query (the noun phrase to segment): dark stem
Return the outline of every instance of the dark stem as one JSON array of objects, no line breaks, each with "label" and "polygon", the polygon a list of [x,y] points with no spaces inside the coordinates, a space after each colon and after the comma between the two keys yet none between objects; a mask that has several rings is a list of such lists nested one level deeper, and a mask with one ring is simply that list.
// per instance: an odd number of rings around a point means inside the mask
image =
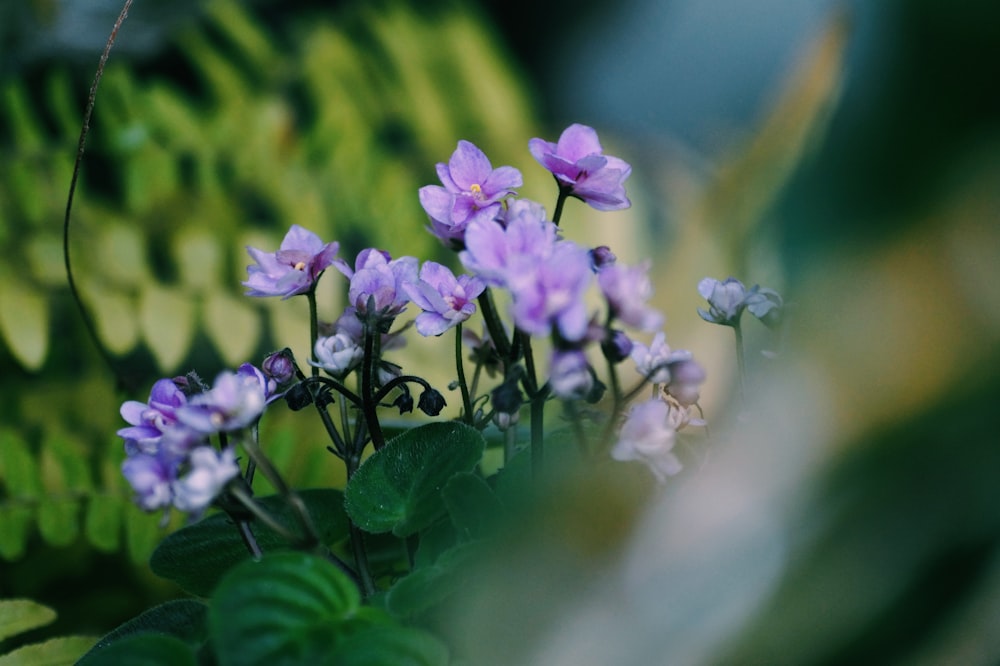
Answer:
[{"label": "dark stem", "polygon": [[[305,294],[307,298],[309,305],[310,335],[310,342],[309,357],[315,356],[315,349],[318,338],[318,314],[316,296],[315,294],[316,284],[315,282]],[[311,376],[318,377],[319,369],[316,365],[311,365]]]},{"label": "dark stem", "polygon": [[495,348],[506,366],[513,362],[510,344],[506,337],[503,325],[500,319],[493,301],[491,289],[487,287],[477,299],[486,324],[487,330]]},{"label": "dark stem", "polygon": [[[375,593],[376,589],[369,565],[363,531],[355,524],[353,520],[349,519],[349,534],[352,551],[359,576],[364,597],[368,597]],[[357,455],[350,457],[347,461],[347,476],[348,484],[360,465],[360,450]]]},{"label": "dark stem", "polygon": [[72,268],[70,249],[70,225],[73,202],[85,148],[91,118],[96,99],[97,90],[113,45],[131,6],[133,0],[126,0],[115,22],[100,58],[93,82],[89,92],[78,142],[78,146],[68,193],[63,226],[63,254],[65,271],[72,298],[75,302],[88,334],[97,348],[104,362],[116,378],[119,389],[125,387],[125,381],[118,371],[109,351],[99,338],[94,321],[83,301],[77,287]]},{"label": "dark stem", "polygon": [[522,331],[518,331],[514,334],[520,341],[525,361],[526,372],[523,379],[530,404],[531,469],[534,477],[540,476],[544,459],[544,408],[547,391],[539,391],[536,371],[530,337]]},{"label": "dark stem", "polygon": [[745,404],[745,381],[746,373],[744,348],[742,328],[738,322],[733,326],[735,337],[738,372],[738,384],[741,404]]},{"label": "dark stem", "polygon": [[556,180],[559,185],[559,192],[555,208],[552,219],[552,222],[557,226],[559,225],[565,202],[570,197],[571,188],[560,183]]},{"label": "dark stem", "polygon": [[378,403],[374,395],[378,356],[378,343],[380,335],[379,331],[369,324],[366,324],[364,335],[364,353],[362,375],[362,390],[361,405],[374,448],[378,451],[386,444],[377,415],[376,407]]},{"label": "dark stem", "polygon": [[471,397],[465,374],[462,350],[462,324],[460,323],[455,326],[455,358],[458,381],[462,396],[464,413],[464,420],[470,425],[474,425],[474,417]]}]

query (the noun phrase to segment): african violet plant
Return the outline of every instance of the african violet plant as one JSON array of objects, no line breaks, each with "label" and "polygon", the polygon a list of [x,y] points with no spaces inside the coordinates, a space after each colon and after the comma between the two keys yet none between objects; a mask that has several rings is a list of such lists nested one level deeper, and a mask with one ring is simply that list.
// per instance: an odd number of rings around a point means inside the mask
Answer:
[{"label": "african violet plant", "polygon": [[[705,424],[696,405],[705,373],[689,351],[670,349],[661,330],[665,317],[651,305],[650,263],[626,265],[607,247],[587,248],[563,236],[560,224],[568,199],[610,212],[631,206],[624,186],[632,167],[605,153],[594,129],[575,123],[554,142],[532,138],[528,150],[554,177],[558,192],[551,219],[541,204],[516,196],[523,175],[510,165],[496,168],[477,146],[461,140],[448,162],[436,165],[441,184],[422,187],[418,195],[429,219],[428,230],[455,253],[465,272],[457,275],[448,266],[369,247],[347,262],[336,242],[327,242],[300,226],[291,227],[277,250],[247,248],[252,260],[244,286],[249,297],[306,297],[310,309],[311,357],[298,360],[287,348],[204,382],[195,372],[154,382],[147,402],[126,401],[120,411],[128,426],[118,430],[128,455],[121,469],[142,509],[153,512],[182,511],[194,521],[166,538],[151,558],[153,570],[207,601],[181,600],[155,608],[103,639],[82,662],[114,660],[130,654],[170,652],[179,662],[268,663],[281,659],[304,663],[449,663],[448,647],[431,633],[404,623],[441,602],[485,542],[505,505],[496,481],[518,464],[531,468],[527,483],[541,476],[547,463],[544,450],[556,406],[582,460],[642,461],[661,483],[683,468],[673,449],[680,430]],[[321,420],[332,462],[345,465],[346,488],[295,490],[269,458],[257,424],[281,404]],[[448,338],[445,354],[453,359],[458,418],[425,422],[389,437],[386,416],[415,410],[437,418],[447,404],[443,392],[407,370],[398,353],[410,335]],[[759,289],[737,295],[726,283],[705,294],[711,321],[733,326]],[[340,280],[347,295],[347,307],[334,323],[318,319],[316,288],[320,279]],[[489,439],[502,447],[504,465],[490,473],[482,464]],[[259,473],[277,493],[255,496],[254,479]],[[466,328],[476,317],[481,334]],[[635,335],[654,334],[648,346]]]}]

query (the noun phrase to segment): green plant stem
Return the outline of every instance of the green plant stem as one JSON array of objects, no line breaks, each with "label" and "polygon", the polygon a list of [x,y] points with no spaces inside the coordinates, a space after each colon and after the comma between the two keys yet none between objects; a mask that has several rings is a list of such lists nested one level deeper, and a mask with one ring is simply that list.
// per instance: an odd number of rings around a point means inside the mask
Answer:
[{"label": "green plant stem", "polygon": [[518,331],[515,335],[520,339],[525,361],[526,372],[523,379],[530,402],[530,423],[532,475],[536,477],[541,474],[544,461],[544,405],[547,392],[538,390],[537,376],[530,337],[522,331]]},{"label": "green plant stem", "polygon": [[[349,533],[351,546],[363,594],[366,598],[375,593],[376,589],[369,565],[363,532],[349,517]],[[349,482],[360,465],[360,451],[356,456],[347,460],[347,476]]]},{"label": "green plant stem", "polygon": [[[305,293],[309,304],[310,338],[309,358],[315,354],[315,349],[318,338],[318,311],[315,290],[317,285],[314,283],[312,287]],[[311,365],[311,373],[312,377],[318,377],[319,369],[316,365]]]},{"label": "green plant stem", "polygon": [[491,290],[488,286],[477,299],[490,337],[499,355],[506,367],[514,361],[511,357],[511,345],[507,339],[505,331],[496,309]]},{"label": "green plant stem", "polygon": [[738,321],[733,327],[735,334],[735,338],[738,373],[738,384],[741,404],[745,404],[745,380],[746,374],[744,346],[742,329]]},{"label": "green plant stem", "polygon": [[380,333],[369,324],[366,324],[364,335],[364,353],[362,371],[362,388],[361,405],[375,451],[380,449],[386,444],[377,415],[377,402],[374,395],[378,356],[378,345]]},{"label": "green plant stem", "polygon": [[455,357],[457,376],[463,402],[464,416],[464,421],[470,425],[474,426],[474,417],[471,397],[465,374],[462,350],[462,324],[458,323],[455,327]]}]

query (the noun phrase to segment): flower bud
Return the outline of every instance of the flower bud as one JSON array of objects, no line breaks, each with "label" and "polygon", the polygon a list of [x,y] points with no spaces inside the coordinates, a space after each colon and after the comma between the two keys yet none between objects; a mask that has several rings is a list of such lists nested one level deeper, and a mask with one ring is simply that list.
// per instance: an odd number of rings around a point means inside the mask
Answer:
[{"label": "flower bud", "polygon": [[436,389],[430,388],[424,391],[420,396],[418,402],[418,408],[423,412],[429,416],[437,416],[447,403],[444,398]]},{"label": "flower bud", "polygon": [[287,347],[282,350],[271,354],[266,357],[263,362],[261,368],[265,376],[273,381],[279,386],[290,382],[295,376],[295,365],[293,356],[291,350]]},{"label": "flower bud", "polygon": [[601,349],[605,357],[613,363],[617,364],[629,358],[634,344],[624,331],[620,330],[610,330],[609,335],[602,340],[601,345]]}]

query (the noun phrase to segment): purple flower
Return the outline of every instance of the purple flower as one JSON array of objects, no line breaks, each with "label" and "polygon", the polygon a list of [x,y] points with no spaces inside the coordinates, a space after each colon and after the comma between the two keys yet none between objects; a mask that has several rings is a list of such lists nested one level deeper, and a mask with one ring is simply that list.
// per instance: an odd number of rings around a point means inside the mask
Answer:
[{"label": "purple flower", "polygon": [[276,386],[284,385],[292,381],[296,375],[296,369],[294,359],[290,349],[286,348],[285,349],[269,354],[262,363],[261,369],[264,375]]},{"label": "purple flower", "polygon": [[476,307],[474,301],[484,290],[485,286],[482,280],[466,275],[455,276],[449,268],[437,263],[427,260],[420,269],[419,279],[415,282],[404,284],[404,288],[414,303],[424,311],[416,319],[416,329],[423,336],[436,336],[469,318],[475,311]]},{"label": "purple flower", "polygon": [[620,431],[618,439],[611,452],[612,458],[622,461],[639,461],[645,463],[661,483],[665,482],[667,477],[675,475],[681,471],[682,465],[672,450],[675,444],[676,432],[669,424],[670,406],[661,400],[655,398],[634,406],[628,413]]},{"label": "purple flower", "polygon": [[172,486],[174,507],[184,512],[198,514],[205,510],[220,493],[227,483],[238,475],[240,471],[232,448],[226,448],[220,452],[209,446],[201,446],[192,450],[188,458],[190,469],[184,476],[176,480]]},{"label": "purple flower", "polygon": [[192,397],[188,404],[179,408],[176,413],[178,421],[193,430],[205,435],[234,430],[248,426],[262,414],[267,402],[266,387],[256,373],[244,371],[239,373],[225,372],[219,374],[210,390]]},{"label": "purple flower", "polygon": [[705,372],[701,365],[693,360],[693,354],[687,350],[672,350],[665,340],[664,333],[658,332],[648,347],[640,342],[634,342],[631,356],[636,365],[637,371],[655,384],[664,385],[667,393],[675,398],[681,405],[688,406],[696,403],[700,397],[699,390],[705,379]]},{"label": "purple flower", "polygon": [[663,315],[655,309],[650,307],[646,303],[652,295],[652,286],[648,276],[649,261],[638,266],[630,267],[615,263],[605,266],[598,271],[597,278],[599,286],[607,301],[612,315],[621,322],[641,330],[653,331],[663,326]]},{"label": "purple flower", "polygon": [[198,436],[188,431],[177,423],[176,410],[187,403],[187,397],[172,379],[162,379],[153,384],[147,404],[136,401],[126,401],[121,407],[120,411],[122,418],[132,426],[120,429],[116,433],[124,439],[126,452],[130,454],[137,452],[154,454],[165,445],[164,436],[168,436],[166,443],[170,448],[185,449]]},{"label": "purple flower", "polygon": [[[336,267],[350,279],[348,294],[349,302],[361,316],[373,315],[393,318],[404,310],[409,300],[403,285],[414,282],[417,278],[418,259],[409,256],[392,259],[388,253],[370,248],[359,253],[353,271],[342,262]],[[374,312],[368,313],[370,301]]]},{"label": "purple flower", "polygon": [[481,150],[471,143],[463,140],[459,142],[448,164],[438,163],[436,169],[443,186],[431,185],[423,187],[418,191],[421,204],[431,220],[431,232],[449,246],[455,249],[461,249],[467,225],[477,219],[492,220],[501,212],[501,199],[514,193],[514,188],[522,186],[522,176],[516,168],[505,166],[494,170],[491,163]]},{"label": "purple flower", "polygon": [[573,124],[562,132],[557,144],[538,138],[529,140],[529,150],[538,162],[555,176],[562,190],[584,201],[596,210],[615,210],[627,208],[631,205],[626,195],[623,183],[631,174],[631,166],[619,158],[604,155],[596,131],[588,126]]},{"label": "purple flower", "polygon": [[636,370],[654,384],[667,384],[670,380],[669,364],[671,360],[672,350],[666,342],[664,332],[658,332],[648,347],[643,343],[637,341],[633,342],[631,356],[636,365]]},{"label": "purple flower", "polygon": [[526,207],[517,215],[506,219],[506,226],[491,220],[477,220],[469,225],[465,238],[465,249],[458,257],[467,270],[491,286],[507,287],[510,281],[509,276],[518,274],[547,260],[552,253],[558,239],[558,229],[553,223],[545,220],[538,212]]},{"label": "purple flower", "polygon": [[507,277],[509,288],[513,296],[512,312],[515,323],[521,330],[533,335],[548,335],[554,328],[564,341],[575,342],[582,341],[588,332],[589,317],[584,294],[593,276],[590,266],[590,259],[588,251],[570,241],[560,241],[554,245],[551,255],[543,263],[535,262],[522,264],[519,271],[510,271]]},{"label": "purple flower", "polygon": [[335,260],[339,247],[338,242],[324,243],[316,234],[298,225],[293,225],[286,234],[277,252],[271,254],[252,247],[247,248],[248,253],[258,263],[247,267],[248,279],[242,284],[248,288],[246,294],[252,296],[282,296],[283,299],[312,290],[320,274]]},{"label": "purple flower", "polygon": [[122,463],[122,473],[134,491],[134,502],[145,511],[152,511],[169,508],[173,497],[171,487],[176,478],[180,462],[180,458],[171,455],[164,451],[153,453],[136,452],[128,456]]},{"label": "purple flower", "polygon": [[588,396],[594,385],[594,379],[589,364],[585,355],[581,350],[554,350],[550,363],[549,384],[554,395],[563,399],[582,399]]},{"label": "purple flower", "polygon": [[706,277],[698,283],[698,293],[709,302],[709,311],[698,308],[698,314],[705,320],[711,323],[734,327],[739,326],[739,320],[745,307],[748,293],[743,284],[732,276],[721,282],[715,279]]}]

